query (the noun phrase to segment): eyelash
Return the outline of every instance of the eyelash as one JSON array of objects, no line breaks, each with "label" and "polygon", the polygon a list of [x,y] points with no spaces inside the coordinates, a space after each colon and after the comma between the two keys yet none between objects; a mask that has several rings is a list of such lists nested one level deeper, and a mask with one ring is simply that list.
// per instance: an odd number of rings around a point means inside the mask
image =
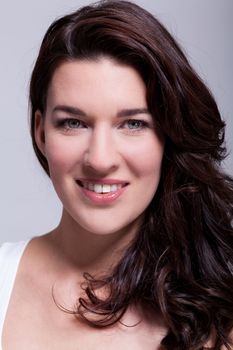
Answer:
[{"label": "eyelash", "polygon": [[[66,118],[62,120],[60,120],[57,122],[57,126],[58,128],[66,130],[67,132],[71,132],[76,129],[84,128],[88,128],[87,127],[83,122],[78,119],[72,118]],[[136,128],[129,128],[131,127],[126,128],[128,132],[133,133],[139,132],[143,130],[144,129],[149,127],[149,122],[145,121],[146,120],[134,119],[130,119],[126,120],[121,124],[119,128],[124,130],[124,126],[130,123],[136,123],[140,125]],[[73,127],[69,126],[70,121],[71,122],[77,122],[78,126],[76,128],[75,126]]]},{"label": "eyelash", "polygon": [[[127,128],[132,131],[133,130],[134,132],[139,131],[140,131],[145,128],[148,127],[149,127],[149,123],[143,120],[135,119],[130,119],[126,120],[123,124],[126,124],[130,122],[137,123],[141,125],[135,129],[136,128],[129,128],[131,127]],[[128,125],[129,127],[129,124]]]},{"label": "eyelash", "polygon": [[[59,120],[57,124],[58,128],[60,128],[68,130],[76,129],[76,127],[71,127],[67,124],[70,122],[79,122],[79,125],[83,124],[82,123],[80,120],[72,118],[65,118],[67,119]],[[79,128],[81,127],[77,127]]]}]

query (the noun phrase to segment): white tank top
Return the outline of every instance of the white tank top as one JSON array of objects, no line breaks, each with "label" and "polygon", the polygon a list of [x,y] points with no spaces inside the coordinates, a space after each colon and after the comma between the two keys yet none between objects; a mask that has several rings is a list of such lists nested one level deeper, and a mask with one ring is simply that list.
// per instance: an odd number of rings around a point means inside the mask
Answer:
[{"label": "white tank top", "polygon": [[0,248],[0,350],[2,350],[2,334],[4,322],[11,294],[13,288],[16,275],[21,257],[27,244],[29,240],[25,241],[14,243],[4,243]]}]

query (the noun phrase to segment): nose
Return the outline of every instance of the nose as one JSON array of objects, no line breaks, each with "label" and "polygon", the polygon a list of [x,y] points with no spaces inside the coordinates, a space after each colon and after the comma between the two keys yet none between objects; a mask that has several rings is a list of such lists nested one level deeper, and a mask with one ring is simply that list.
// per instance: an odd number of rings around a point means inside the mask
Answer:
[{"label": "nose", "polygon": [[116,145],[116,140],[114,139],[113,132],[111,129],[105,126],[98,126],[100,127],[93,128],[88,144],[87,148],[84,155],[84,166],[86,170],[90,172],[95,173],[95,175],[104,176],[112,172],[118,168],[119,164],[119,156]]}]

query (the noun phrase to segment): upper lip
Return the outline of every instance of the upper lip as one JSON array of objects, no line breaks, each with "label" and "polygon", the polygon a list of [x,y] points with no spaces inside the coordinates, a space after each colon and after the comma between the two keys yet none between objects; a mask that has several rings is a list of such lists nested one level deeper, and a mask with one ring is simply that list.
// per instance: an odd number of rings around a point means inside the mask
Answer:
[{"label": "upper lip", "polygon": [[88,178],[78,178],[76,181],[92,183],[93,184],[110,184],[108,185],[117,184],[128,184],[128,182],[126,181],[121,180],[117,179],[104,179]]}]

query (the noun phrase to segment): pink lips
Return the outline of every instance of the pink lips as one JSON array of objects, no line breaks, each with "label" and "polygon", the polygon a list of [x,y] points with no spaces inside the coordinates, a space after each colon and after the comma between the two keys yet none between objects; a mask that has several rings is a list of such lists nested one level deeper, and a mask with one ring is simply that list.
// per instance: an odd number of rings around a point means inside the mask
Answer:
[{"label": "pink lips", "polygon": [[[127,182],[114,179],[84,179],[79,179],[77,182],[79,186],[79,188],[86,198],[87,198],[92,202],[96,204],[103,205],[111,204],[112,203],[124,193],[128,184]],[[82,187],[81,183],[83,183],[84,182],[88,182],[94,184],[99,184],[104,185],[102,184],[114,185],[114,184],[118,185],[122,185],[123,186],[114,191],[106,193],[97,193],[87,188]]]}]

